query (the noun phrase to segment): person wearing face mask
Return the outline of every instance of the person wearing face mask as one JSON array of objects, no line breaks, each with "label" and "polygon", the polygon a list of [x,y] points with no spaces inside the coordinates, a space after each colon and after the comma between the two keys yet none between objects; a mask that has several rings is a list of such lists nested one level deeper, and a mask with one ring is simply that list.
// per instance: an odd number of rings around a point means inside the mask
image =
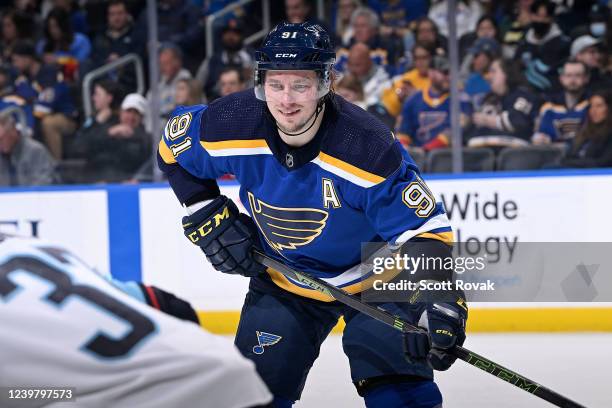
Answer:
[{"label": "person wearing face mask", "polygon": [[196,77],[204,86],[204,90],[206,97],[211,101],[221,96],[216,86],[223,70],[230,67],[239,69],[245,72],[249,71],[254,63],[252,56],[248,49],[244,45],[242,29],[237,25],[235,21],[231,21],[221,30],[221,42],[222,48],[214,53],[210,58],[204,60],[198,69]]},{"label": "person wearing face mask", "polygon": [[516,51],[515,58],[523,63],[526,78],[530,85],[538,91],[543,93],[560,90],[557,76],[560,65],[569,54],[570,40],[560,29],[554,20],[554,4],[548,0],[536,0],[531,7],[531,26]]},{"label": "person wearing face mask", "polygon": [[600,4],[595,4],[591,6],[588,16],[588,20],[587,24],[580,25],[573,29],[570,34],[571,38],[575,40],[580,37],[586,35],[593,37],[603,42],[607,33],[607,23],[610,16],[610,10],[606,5]]}]

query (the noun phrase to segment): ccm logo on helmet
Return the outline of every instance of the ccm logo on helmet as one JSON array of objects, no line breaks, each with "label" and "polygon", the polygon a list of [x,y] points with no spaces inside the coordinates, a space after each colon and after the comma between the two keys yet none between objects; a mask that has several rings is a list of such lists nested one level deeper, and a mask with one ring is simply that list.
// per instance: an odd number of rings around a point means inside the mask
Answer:
[{"label": "ccm logo on helmet", "polygon": [[297,57],[297,54],[287,53],[279,53],[274,55],[276,56],[274,57],[279,58],[293,58]]}]

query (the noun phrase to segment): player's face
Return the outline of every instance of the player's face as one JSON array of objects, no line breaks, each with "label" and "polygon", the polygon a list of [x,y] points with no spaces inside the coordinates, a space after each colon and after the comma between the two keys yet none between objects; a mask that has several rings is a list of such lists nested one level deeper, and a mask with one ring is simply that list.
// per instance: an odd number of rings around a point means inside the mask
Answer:
[{"label": "player's face", "polygon": [[318,98],[318,79],[315,71],[269,71],[266,75],[264,90],[268,108],[276,121],[279,128],[286,133],[297,133],[304,127],[309,124],[315,112]]}]

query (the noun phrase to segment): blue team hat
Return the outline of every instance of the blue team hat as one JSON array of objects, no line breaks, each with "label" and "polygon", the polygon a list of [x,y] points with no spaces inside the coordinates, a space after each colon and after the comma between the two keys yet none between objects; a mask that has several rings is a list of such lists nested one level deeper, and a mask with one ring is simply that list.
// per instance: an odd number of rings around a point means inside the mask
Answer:
[{"label": "blue team hat", "polygon": [[487,53],[490,57],[495,57],[499,55],[500,49],[499,43],[495,40],[491,38],[478,38],[473,44],[469,51],[473,56],[477,55],[481,53]]}]

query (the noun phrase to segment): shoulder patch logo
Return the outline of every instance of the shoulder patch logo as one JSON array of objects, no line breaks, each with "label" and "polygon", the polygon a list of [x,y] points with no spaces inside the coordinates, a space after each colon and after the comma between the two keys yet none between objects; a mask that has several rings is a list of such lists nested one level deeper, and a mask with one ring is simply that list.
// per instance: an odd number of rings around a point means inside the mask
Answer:
[{"label": "shoulder patch logo", "polygon": [[264,347],[271,346],[277,344],[282,338],[281,336],[270,333],[264,332],[256,331],[256,333],[258,344],[253,347],[253,353],[259,355],[263,354],[265,350]]},{"label": "shoulder patch logo", "polygon": [[248,191],[248,198],[253,218],[259,229],[270,246],[279,252],[285,249],[296,249],[296,247],[306,245],[310,243],[321,234],[325,226],[328,215],[327,211],[314,208],[287,208],[272,206],[254,197],[252,193]]}]

